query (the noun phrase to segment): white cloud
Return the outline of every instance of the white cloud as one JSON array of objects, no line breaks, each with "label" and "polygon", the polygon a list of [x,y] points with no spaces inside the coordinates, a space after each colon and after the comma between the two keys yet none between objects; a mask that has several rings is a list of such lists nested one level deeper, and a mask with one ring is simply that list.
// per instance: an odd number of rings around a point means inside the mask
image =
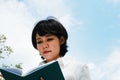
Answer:
[{"label": "white cloud", "polygon": [[108,0],[106,1],[114,5],[118,5],[120,2],[120,0]]},{"label": "white cloud", "polygon": [[48,15],[52,16],[51,15],[59,17],[58,16],[66,15],[64,14],[68,13],[69,10],[66,5],[64,0],[49,0],[51,1],[47,0],[27,0],[27,3],[32,7],[33,7],[40,17],[44,18],[46,16],[50,16]]},{"label": "white cloud", "polygon": [[81,21],[79,21],[72,16],[73,15],[67,14],[66,15],[59,17],[60,22],[63,24],[64,24],[64,25],[68,30],[72,30],[75,29],[76,30],[81,29],[81,27],[84,23]]},{"label": "white cloud", "polygon": [[105,64],[103,65],[105,65],[107,70],[108,70],[108,73],[107,73],[110,78],[108,79],[111,80],[120,80],[120,76],[118,76],[120,73],[120,48],[116,48],[113,52],[108,58]]},{"label": "white cloud", "polygon": [[116,48],[113,52],[108,58],[107,62],[109,65],[110,66],[120,65],[120,48]]},{"label": "white cloud", "polygon": [[114,3],[120,3],[120,0],[110,0]]},{"label": "white cloud", "polygon": [[[10,57],[2,61],[2,62],[6,64],[11,63],[23,63],[23,67],[26,69],[28,69],[34,66],[39,62],[36,61],[40,61],[39,60],[37,52],[35,55],[34,52],[35,52],[32,46],[31,41],[31,35],[32,27],[34,23],[34,19],[35,20],[33,16],[30,15],[28,11],[28,8],[24,3],[20,2],[16,1],[18,0],[9,0],[7,1],[2,1],[0,4],[0,34],[5,34],[5,35],[7,38],[6,44],[12,47],[14,52],[14,53],[11,54]],[[33,61],[35,63],[30,63]],[[37,58],[33,58],[33,56],[35,57]]]},{"label": "white cloud", "polygon": [[[34,11],[32,13],[34,14],[34,12],[36,13],[35,17],[39,20],[40,19],[44,19],[48,16],[53,16],[57,18],[58,18],[58,19],[67,29],[71,29],[71,30],[80,28],[81,26],[82,24],[83,26],[83,22],[78,20],[73,17],[75,16],[72,16],[70,9],[69,7],[68,9],[67,2],[66,4],[65,0],[50,0],[52,1],[46,0],[26,0],[26,4],[27,2],[31,7],[32,8],[34,9],[30,11]],[[75,26],[74,28],[72,27]]]},{"label": "white cloud", "polygon": [[105,60],[101,61],[101,64],[97,64],[91,63],[92,65],[93,66],[89,65],[90,67],[91,75],[93,80],[120,80],[120,75],[119,77],[120,71],[120,48],[118,47],[119,48],[115,48],[113,51]]}]

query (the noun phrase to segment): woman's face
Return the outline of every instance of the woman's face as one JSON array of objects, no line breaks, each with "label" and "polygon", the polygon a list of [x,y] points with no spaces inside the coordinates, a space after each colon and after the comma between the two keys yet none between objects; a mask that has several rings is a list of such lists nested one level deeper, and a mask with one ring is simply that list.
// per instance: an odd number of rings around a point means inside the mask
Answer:
[{"label": "woman's face", "polygon": [[41,55],[42,56],[46,59],[47,62],[49,62],[56,59],[60,57],[59,53],[60,55],[60,45],[63,43],[62,40],[58,39],[57,36],[51,35],[52,34],[47,34],[43,36],[41,36],[38,34],[36,34],[36,36],[37,48]]}]

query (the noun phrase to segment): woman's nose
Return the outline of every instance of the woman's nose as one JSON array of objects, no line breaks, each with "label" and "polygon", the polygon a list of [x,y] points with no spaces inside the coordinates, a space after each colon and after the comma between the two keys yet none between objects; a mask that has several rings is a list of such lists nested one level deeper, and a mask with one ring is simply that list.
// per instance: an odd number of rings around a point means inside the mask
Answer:
[{"label": "woman's nose", "polygon": [[44,42],[46,43],[43,43],[43,49],[45,49],[49,47],[48,43]]}]

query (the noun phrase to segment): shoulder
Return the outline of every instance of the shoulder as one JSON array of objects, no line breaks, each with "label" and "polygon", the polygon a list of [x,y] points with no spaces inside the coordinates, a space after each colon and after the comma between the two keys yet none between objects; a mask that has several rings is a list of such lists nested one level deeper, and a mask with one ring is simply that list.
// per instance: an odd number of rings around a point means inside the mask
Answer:
[{"label": "shoulder", "polygon": [[88,68],[88,65],[77,60],[70,56],[64,56],[66,57],[59,58],[58,61],[59,63],[65,66],[71,66],[69,65],[74,66],[84,68]]},{"label": "shoulder", "polygon": [[58,61],[60,65],[63,69],[66,68],[73,69],[71,70],[76,70],[76,69],[83,72],[83,71],[86,72],[88,71],[88,65],[77,60],[76,60],[70,56],[64,56],[66,57],[59,58]]},{"label": "shoulder", "polygon": [[[68,74],[69,74],[75,78],[77,80],[90,80],[89,72],[89,68],[87,64],[83,63],[81,63],[81,62],[76,60],[71,57],[62,57],[64,58],[60,58],[59,61],[58,61],[64,73],[64,74],[68,76]],[[70,74],[70,72],[71,72],[71,73]]]}]

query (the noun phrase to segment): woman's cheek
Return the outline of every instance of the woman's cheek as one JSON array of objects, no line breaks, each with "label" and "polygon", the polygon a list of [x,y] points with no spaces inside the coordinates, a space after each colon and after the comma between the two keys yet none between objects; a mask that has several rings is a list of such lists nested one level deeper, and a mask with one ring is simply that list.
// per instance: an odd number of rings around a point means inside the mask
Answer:
[{"label": "woman's cheek", "polygon": [[38,45],[37,46],[37,50],[40,52],[42,52],[42,47]]}]

